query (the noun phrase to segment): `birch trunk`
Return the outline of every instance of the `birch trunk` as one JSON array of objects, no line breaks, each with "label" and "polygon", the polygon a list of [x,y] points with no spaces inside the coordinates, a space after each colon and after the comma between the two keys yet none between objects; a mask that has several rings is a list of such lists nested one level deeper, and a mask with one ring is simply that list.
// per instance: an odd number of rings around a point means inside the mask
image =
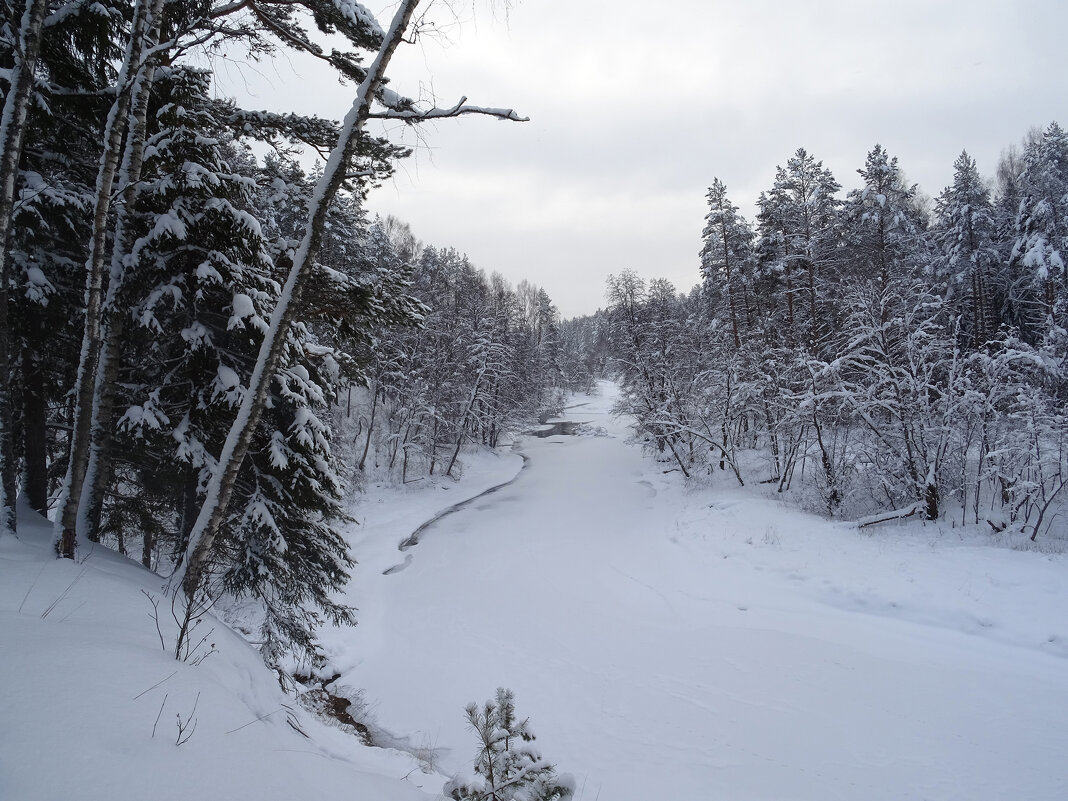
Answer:
[{"label": "birch trunk", "polygon": [[33,88],[35,67],[40,48],[41,32],[47,8],[47,0],[27,0],[14,53],[15,61],[10,70],[10,86],[0,121],[0,537],[6,534],[14,535],[16,528],[15,502],[17,490],[13,430],[13,411],[9,316],[9,286],[11,275],[6,249],[9,236],[19,165],[27,122],[27,112]]},{"label": "birch trunk", "polygon": [[69,460],[59,499],[55,531],[57,550],[60,557],[74,559],[78,513],[85,475],[89,463],[91,430],[97,369],[102,341],[102,309],[107,226],[113,187],[119,168],[130,100],[130,81],[142,67],[145,37],[150,15],[158,20],[162,0],[137,0],[129,41],[116,85],[116,97],[109,112],[104,131],[104,147],[98,168],[89,261],[86,266],[86,318],[74,392],[75,403]]},{"label": "birch trunk", "polygon": [[[154,59],[138,77],[134,86],[127,126],[128,132],[120,173],[123,183],[123,202],[118,210],[102,324],[102,339],[94,385],[90,432],[90,451],[76,518],[77,537],[95,541],[98,537],[104,495],[113,473],[111,462],[111,446],[114,428],[114,387],[117,379],[126,312],[121,300],[126,281],[127,229],[128,216],[136,201],[143,162],[149,102],[153,85]],[[161,0],[154,0],[153,21],[149,35],[154,42],[159,33]]]}]

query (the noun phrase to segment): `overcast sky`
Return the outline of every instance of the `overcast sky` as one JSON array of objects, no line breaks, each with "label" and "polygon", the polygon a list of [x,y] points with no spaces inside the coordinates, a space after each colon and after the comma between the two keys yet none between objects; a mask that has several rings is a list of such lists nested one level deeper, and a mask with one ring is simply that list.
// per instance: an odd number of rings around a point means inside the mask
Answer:
[{"label": "overcast sky", "polygon": [[[856,185],[856,171],[874,143],[883,144],[924,192],[935,197],[952,178],[952,163],[963,148],[977,159],[981,173],[993,175],[1000,152],[1035,126],[1068,121],[1068,3],[1063,0],[1009,0],[860,2],[856,0],[659,0],[518,0],[507,14],[483,0],[445,4],[439,0],[432,12],[442,32],[398,51],[391,73],[393,89],[409,96],[432,93],[445,106],[465,95],[475,104],[512,107],[532,119],[522,124],[473,117],[423,127],[420,142],[400,131],[418,152],[400,165],[395,180],[370,194],[369,209],[406,220],[421,241],[466,252],[477,266],[544,286],[565,317],[591,312],[603,305],[605,276],[629,267],[648,277],[667,277],[682,291],[698,282],[698,258],[707,187],[716,176],[727,184],[729,196],[751,220],[756,198],[796,149],[803,146],[832,170],[846,191]],[[352,90],[298,61],[261,68],[262,77],[244,75],[243,102],[341,118],[351,102]],[[393,7],[371,0],[369,6],[387,22]]]}]

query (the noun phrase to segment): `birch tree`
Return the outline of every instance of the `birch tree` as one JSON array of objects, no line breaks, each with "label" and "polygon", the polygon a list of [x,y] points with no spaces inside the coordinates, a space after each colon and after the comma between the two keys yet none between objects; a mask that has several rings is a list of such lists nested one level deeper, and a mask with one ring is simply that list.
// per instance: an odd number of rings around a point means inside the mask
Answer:
[{"label": "birch tree", "polygon": [[[172,576],[170,586],[176,590],[180,587],[186,597],[187,623],[198,607],[196,601],[206,579],[213,546],[233,491],[238,472],[248,450],[256,424],[264,408],[270,381],[279,364],[300,294],[318,254],[330,203],[341,187],[358,152],[362,132],[371,116],[386,117],[412,122],[477,113],[517,121],[523,119],[512,110],[468,106],[463,99],[451,108],[420,110],[410,101],[386,88],[386,71],[412,20],[419,0],[404,0],[399,6],[388,29],[382,30],[370,12],[357,3],[346,3],[347,14],[365,27],[378,49],[364,73],[352,105],[343,122],[337,142],[330,154],[311,200],[303,238],[293,254],[287,277],[270,319],[248,387],[242,388],[243,399],[218,459],[218,465],[206,489],[205,500],[191,531],[182,562]],[[180,638],[184,638],[189,627],[183,627]],[[377,100],[381,110],[372,107]]]},{"label": "birch tree", "polygon": [[[103,134],[104,147],[101,153],[97,175],[89,260],[86,265],[86,305],[84,330],[77,376],[74,389],[75,407],[67,472],[61,490],[55,535],[59,556],[72,559],[75,553],[77,514],[90,453],[89,447],[97,373],[103,339],[102,314],[106,285],[104,272],[109,216],[114,186],[122,160],[133,85],[145,86],[142,78],[150,63],[143,55],[154,41],[160,29],[163,0],[137,0],[124,59],[115,86],[115,99],[108,113]],[[127,174],[120,179],[124,187],[131,183]],[[131,137],[126,149],[136,146]]]},{"label": "birch tree", "polygon": [[40,49],[42,27],[48,4],[46,0],[26,0],[17,33],[10,31],[13,62],[9,72],[9,86],[0,120],[0,536],[14,533],[16,529],[15,510],[16,478],[13,442],[13,407],[11,395],[11,361],[9,331],[9,293],[10,269],[6,251],[15,196],[19,163],[26,132],[27,111],[33,90],[34,74]]}]

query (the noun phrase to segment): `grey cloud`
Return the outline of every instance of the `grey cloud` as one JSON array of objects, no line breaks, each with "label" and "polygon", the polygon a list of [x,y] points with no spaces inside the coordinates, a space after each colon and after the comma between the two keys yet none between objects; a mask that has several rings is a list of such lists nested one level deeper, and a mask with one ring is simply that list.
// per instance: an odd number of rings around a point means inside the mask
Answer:
[{"label": "grey cloud", "polygon": [[[667,275],[683,289],[696,279],[704,190],[718,176],[748,216],[759,191],[771,184],[775,168],[802,145],[825,163],[848,190],[868,150],[878,141],[898,157],[908,176],[933,197],[952,179],[952,160],[965,147],[991,175],[1001,149],[1018,141],[1030,126],[1068,120],[1068,53],[1060,41],[1068,19],[1068,4],[1047,0],[935,3],[918,0],[876,4],[837,0],[755,0],[747,4],[670,0],[657,4],[584,0],[575,3],[519,2],[505,27],[480,10],[476,26],[461,29],[452,48],[432,44],[410,51],[394,73],[394,88],[406,93],[430,86],[444,104],[466,93],[475,103],[513,106],[533,118],[529,124],[508,124],[472,119],[442,122],[424,132],[424,147],[391,185],[370,196],[370,206],[407,219],[422,239],[464,250],[482,267],[543,284],[566,313],[593,311],[602,301],[604,275],[626,266],[650,275]],[[351,89],[308,78],[270,93],[279,102],[337,118],[351,98]]]}]

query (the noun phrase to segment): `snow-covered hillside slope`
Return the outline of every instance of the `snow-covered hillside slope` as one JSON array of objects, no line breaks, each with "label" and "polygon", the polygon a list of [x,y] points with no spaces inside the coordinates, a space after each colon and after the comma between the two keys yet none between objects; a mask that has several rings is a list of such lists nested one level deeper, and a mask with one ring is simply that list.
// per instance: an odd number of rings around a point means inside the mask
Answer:
[{"label": "snow-covered hillside slope", "polygon": [[[81,564],[55,558],[50,546],[51,527],[24,508],[20,516],[20,541],[0,540],[0,798],[4,801],[187,801],[191,799],[286,801],[303,798],[378,799],[385,801],[429,801],[441,786],[441,776],[429,780],[426,792],[417,787],[425,777],[407,753],[362,747],[354,736],[319,723],[286,693],[250,645],[213,619],[202,628],[215,628],[200,653],[217,650],[197,666],[178,662],[162,649],[145,592],[159,596],[163,580],[112,552],[98,548]],[[167,603],[160,604],[162,635],[172,647],[174,626]]]}]

